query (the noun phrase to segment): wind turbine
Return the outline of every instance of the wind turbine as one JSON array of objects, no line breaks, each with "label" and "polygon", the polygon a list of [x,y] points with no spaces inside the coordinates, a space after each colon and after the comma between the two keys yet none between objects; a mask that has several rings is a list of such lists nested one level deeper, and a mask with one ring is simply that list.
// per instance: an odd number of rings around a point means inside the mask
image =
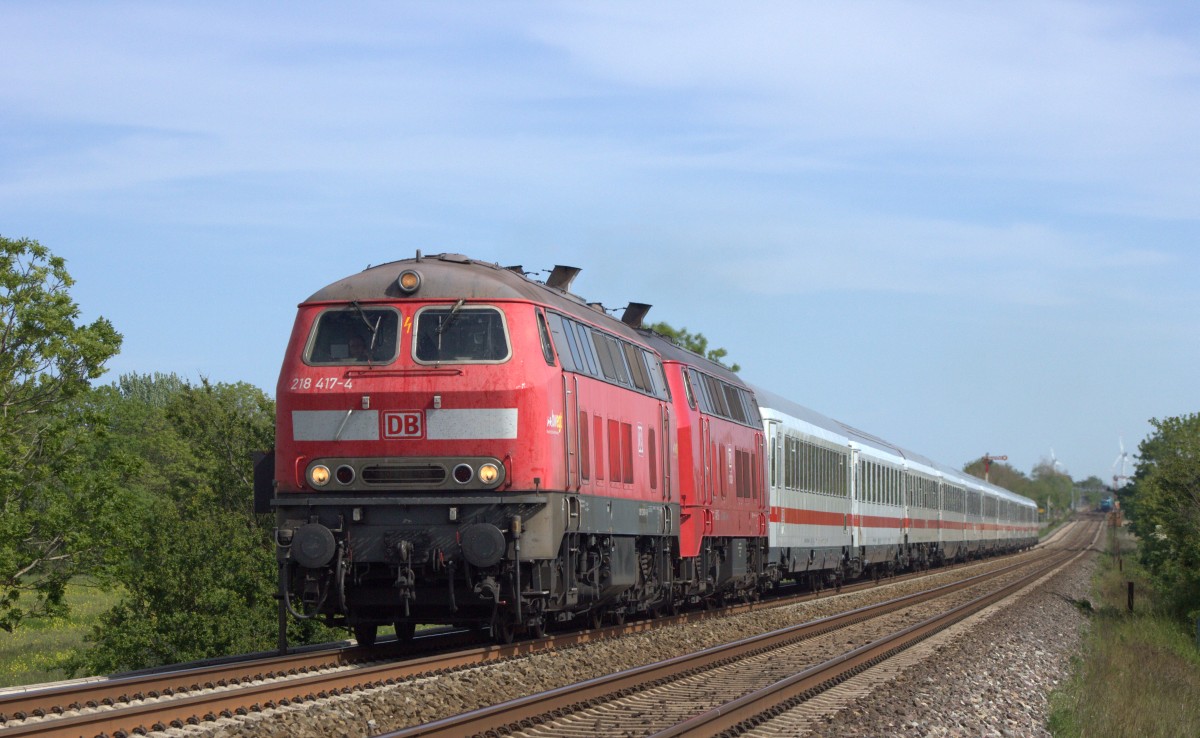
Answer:
[{"label": "wind turbine", "polygon": [[1129,478],[1126,473],[1127,462],[1128,454],[1124,446],[1123,437],[1119,437],[1119,445],[1120,453],[1112,465],[1114,472],[1114,490],[1123,485],[1123,481]]},{"label": "wind turbine", "polygon": [[1052,470],[1058,473],[1062,473],[1059,470],[1063,465],[1058,461],[1054,451],[1053,447],[1050,447],[1050,455],[1052,463]]}]

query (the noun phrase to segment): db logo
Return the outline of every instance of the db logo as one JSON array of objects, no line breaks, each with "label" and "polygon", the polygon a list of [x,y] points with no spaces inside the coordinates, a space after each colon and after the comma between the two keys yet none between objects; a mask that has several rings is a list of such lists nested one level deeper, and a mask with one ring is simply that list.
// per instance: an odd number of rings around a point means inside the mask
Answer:
[{"label": "db logo", "polygon": [[419,411],[414,412],[387,412],[383,414],[384,432],[384,438],[423,438],[423,413]]}]

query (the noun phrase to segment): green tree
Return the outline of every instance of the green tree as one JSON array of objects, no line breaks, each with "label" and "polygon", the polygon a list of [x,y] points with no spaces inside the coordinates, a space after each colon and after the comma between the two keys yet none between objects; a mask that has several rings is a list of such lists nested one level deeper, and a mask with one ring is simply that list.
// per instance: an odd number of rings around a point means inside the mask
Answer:
[{"label": "green tree", "polygon": [[75,402],[103,372],[105,363],[120,350],[121,337],[109,322],[101,317],[87,325],[77,323],[80,311],[68,292],[73,282],[62,259],[34,240],[13,240],[0,236],[0,629],[10,631],[29,615],[61,612],[65,584],[75,574],[86,571],[114,502],[79,462],[79,443],[97,420],[89,413],[80,411]]},{"label": "green tree", "polygon": [[648,326],[648,329],[666,337],[679,346],[718,363],[734,372],[740,371],[740,366],[735,363],[727,366],[723,360],[727,355],[727,350],[723,348],[708,349],[708,339],[701,333],[691,333],[685,327],[677,329],[665,322],[659,322]]},{"label": "green tree", "polygon": [[1122,507],[1139,539],[1139,555],[1178,615],[1193,619],[1200,616],[1200,413],[1151,421],[1155,431],[1139,444],[1139,457],[1132,483],[1122,490]]},{"label": "green tree", "polygon": [[1082,481],[1076,483],[1079,499],[1086,508],[1096,508],[1099,504],[1101,499],[1108,494],[1107,489],[1103,481],[1095,475],[1092,475]]},{"label": "green tree", "polygon": [[1056,515],[1069,509],[1074,485],[1070,476],[1057,470],[1050,461],[1044,459],[1034,467],[1031,481],[1027,495],[1049,510],[1053,510]]},{"label": "green tree", "polygon": [[[274,402],[261,391],[247,384],[189,384],[175,375],[125,375],[114,385],[96,390],[94,402],[102,407],[111,424],[93,448],[94,463],[120,474],[118,484],[132,491],[140,502],[103,560],[103,578],[124,594],[89,637],[90,647],[70,665],[75,672],[104,673],[273,648],[276,637],[276,567],[271,534],[273,519],[252,513],[252,453],[272,447],[274,434]],[[316,624],[297,625],[292,639],[298,643],[325,634]]]},{"label": "green tree", "polygon": [[992,462],[989,470],[985,473],[985,466],[984,457],[980,458],[964,465],[963,471],[980,479],[986,479],[990,483],[1008,490],[1017,494],[1028,496],[1030,480],[1024,473],[1004,462]]}]

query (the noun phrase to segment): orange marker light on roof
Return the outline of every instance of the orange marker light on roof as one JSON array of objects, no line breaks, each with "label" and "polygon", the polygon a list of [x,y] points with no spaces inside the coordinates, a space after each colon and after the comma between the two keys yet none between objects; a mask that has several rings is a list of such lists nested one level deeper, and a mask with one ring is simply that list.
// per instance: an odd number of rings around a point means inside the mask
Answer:
[{"label": "orange marker light on roof", "polygon": [[421,278],[418,272],[411,270],[406,270],[400,274],[397,280],[397,285],[401,291],[407,294],[412,294],[420,287]]}]

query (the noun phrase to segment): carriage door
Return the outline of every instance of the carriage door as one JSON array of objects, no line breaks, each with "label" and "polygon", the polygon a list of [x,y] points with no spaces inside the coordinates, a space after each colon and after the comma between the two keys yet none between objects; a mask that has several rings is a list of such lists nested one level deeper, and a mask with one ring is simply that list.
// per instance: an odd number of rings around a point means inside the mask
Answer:
[{"label": "carriage door", "polygon": [[864,483],[861,472],[860,451],[852,446],[850,455],[851,473],[850,510],[848,525],[851,538],[850,543],[851,547],[861,546],[863,539],[861,523],[863,508],[861,497],[863,491]]}]

